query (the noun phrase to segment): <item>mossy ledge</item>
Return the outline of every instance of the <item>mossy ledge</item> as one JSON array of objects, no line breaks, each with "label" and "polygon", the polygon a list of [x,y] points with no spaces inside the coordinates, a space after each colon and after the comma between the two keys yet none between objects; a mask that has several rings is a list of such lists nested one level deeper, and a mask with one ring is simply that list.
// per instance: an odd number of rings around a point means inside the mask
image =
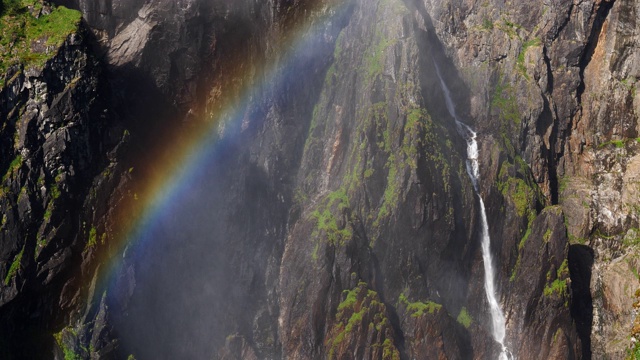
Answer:
[{"label": "mossy ledge", "polygon": [[55,6],[41,0],[1,0],[0,5],[0,50],[0,87],[4,86],[9,68],[16,66],[25,68],[36,67],[42,67],[47,60],[54,56],[58,49],[69,35],[77,31],[80,25],[82,14],[78,11],[69,9],[63,6]]}]

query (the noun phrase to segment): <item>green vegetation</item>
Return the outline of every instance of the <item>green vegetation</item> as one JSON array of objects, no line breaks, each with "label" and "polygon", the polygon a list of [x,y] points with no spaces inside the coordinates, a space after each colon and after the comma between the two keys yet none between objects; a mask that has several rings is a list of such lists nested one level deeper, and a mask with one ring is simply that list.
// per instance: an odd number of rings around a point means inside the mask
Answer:
[{"label": "green vegetation", "polygon": [[61,332],[54,334],[54,338],[56,342],[60,348],[63,352],[64,356],[64,360],[80,360],[83,358],[78,354],[71,348],[67,346],[64,342],[62,338],[63,337],[63,333],[68,330],[63,329]]},{"label": "green vegetation", "polygon": [[[545,296],[550,296],[554,293],[564,297],[568,294],[567,283],[567,279],[569,271],[568,268],[568,261],[569,260],[565,259],[556,273],[556,278],[550,285],[546,285],[543,291]],[[546,278],[549,280],[552,274],[548,273]]]},{"label": "green vegetation", "polygon": [[432,314],[436,312],[441,310],[442,305],[431,301],[423,302],[419,301],[415,302],[409,302],[408,298],[402,292],[399,297],[399,303],[406,305],[406,311],[411,314],[412,317],[420,317],[427,313]]},{"label": "green vegetation", "polygon": [[[317,209],[311,213],[311,217],[316,220],[316,226],[312,233],[312,238],[317,238],[323,234],[329,243],[334,246],[341,246],[345,244],[353,238],[353,233],[348,216],[345,214],[345,210],[350,208],[349,200],[345,189],[341,188],[326,196],[321,202]],[[346,222],[343,226],[339,226],[335,212],[346,217]],[[317,259],[317,253],[320,244],[316,243],[312,256],[314,260]]]},{"label": "green vegetation", "polygon": [[503,17],[501,22],[499,23],[497,27],[504,32],[512,39],[519,37],[516,31],[523,27],[522,26],[513,22],[505,17]]},{"label": "green vegetation", "polygon": [[524,235],[521,239],[518,245],[518,257],[515,265],[510,276],[510,280],[511,282],[515,281],[520,265],[522,254],[522,252],[526,243],[526,242],[530,236],[532,231],[532,226],[533,220],[531,220],[527,229]]},{"label": "green vegetation", "polygon": [[81,13],[77,11],[68,9],[63,6],[53,7],[51,13],[47,15],[40,15],[37,19],[28,8],[32,8],[37,13],[42,6],[42,2],[35,0],[2,0],[2,8],[0,18],[0,31],[2,35],[0,41],[0,74],[4,74],[11,65],[22,65],[26,67],[37,66],[42,66],[46,60],[52,56],[51,51],[56,51],[68,36],[77,30],[81,19]]},{"label": "green vegetation", "polygon": [[11,281],[17,273],[18,270],[21,265],[21,263],[24,251],[24,246],[21,251],[15,256],[13,261],[9,268],[9,269],[5,278],[4,281],[5,286],[8,286]]},{"label": "green vegetation", "polygon": [[336,217],[333,213],[333,207],[336,201],[338,201],[337,209],[340,213],[344,209],[349,207],[349,202],[346,193],[344,189],[340,189],[330,194],[329,194],[326,200],[326,206],[322,211],[316,210],[312,213],[312,217],[316,219],[317,231],[321,231],[325,233],[329,242],[334,245],[342,245],[352,238],[353,234],[348,224],[342,228],[339,228]]},{"label": "green vegetation", "polygon": [[560,328],[558,328],[556,332],[554,334],[552,340],[552,344],[555,344],[558,338],[562,338],[562,337],[564,334],[563,330]]},{"label": "green vegetation", "polygon": [[623,239],[623,243],[625,247],[637,246],[640,245],[640,229],[638,228],[632,228],[627,231],[627,232]]},{"label": "green vegetation", "polygon": [[[502,163],[498,179],[497,186],[504,198],[509,200],[515,208],[518,215],[521,217],[526,215],[529,219],[530,224],[536,216],[531,206],[535,204],[537,192],[539,191],[536,184],[531,184],[524,179],[528,179],[528,165],[520,157],[516,157],[515,166],[505,161]],[[509,175],[515,171],[515,176]]]},{"label": "green vegetation", "polygon": [[494,26],[493,22],[489,19],[484,17],[482,25],[482,29],[490,31],[493,30]]},{"label": "green vegetation", "polygon": [[23,161],[23,159],[21,155],[17,155],[12,161],[9,166],[9,167],[4,175],[2,179],[2,183],[5,183],[8,178],[14,173],[19,170],[22,165]]},{"label": "green vegetation", "polygon": [[614,146],[616,148],[624,148],[628,142],[638,140],[634,138],[623,138],[625,139],[612,140],[602,143],[597,147],[600,149],[610,146]]},{"label": "green vegetation", "polygon": [[57,185],[58,184],[53,184],[50,189],[50,193],[53,200],[58,199],[61,195],[61,193]]},{"label": "green vegetation", "polygon": [[513,89],[512,85],[500,79],[495,88],[492,98],[491,107],[497,109],[501,120],[512,124],[519,125],[521,121],[521,116],[518,107],[515,89]]},{"label": "green vegetation", "polygon": [[378,30],[376,33],[374,43],[369,48],[365,54],[364,60],[366,68],[366,78],[368,81],[372,81],[384,71],[384,56],[388,48],[392,46],[396,43],[397,39],[388,39],[382,31]]},{"label": "green vegetation", "polygon": [[466,307],[462,307],[462,308],[457,318],[457,322],[461,324],[463,326],[468,329],[471,325],[473,321],[473,319],[466,309]]},{"label": "green vegetation", "polygon": [[50,207],[46,207],[48,208],[46,209],[43,217],[46,221],[50,220],[50,219],[52,215],[52,211]]},{"label": "green vegetation", "polygon": [[533,46],[539,46],[543,42],[538,38],[534,38],[523,43],[522,48],[520,52],[516,61],[517,67],[521,74],[529,81],[529,77],[526,71],[525,58],[526,53],[529,48]]},{"label": "green vegetation", "polygon": [[86,247],[89,248],[93,247],[97,245],[97,229],[94,227],[93,226],[90,230],[89,234],[89,238],[87,242]]},{"label": "green vegetation", "polygon": [[[632,341],[631,346],[627,351],[627,356],[624,358],[627,360],[640,360],[640,340],[640,321],[640,317],[636,316],[635,317],[632,328],[630,332],[630,337]],[[635,312],[640,311],[640,289],[636,289],[634,301],[632,305]]]},{"label": "green vegetation", "polygon": [[346,347],[352,345],[353,335],[361,333],[362,329],[367,329],[373,333],[373,339],[381,339],[377,342],[370,345],[373,348],[382,348],[383,355],[382,359],[399,360],[399,353],[392,339],[386,337],[390,323],[386,315],[386,308],[379,298],[377,292],[368,289],[365,282],[360,281],[354,289],[344,291],[345,295],[345,299],[339,304],[335,319],[335,324],[329,332],[326,344],[329,349],[329,359],[340,358],[344,352]]}]

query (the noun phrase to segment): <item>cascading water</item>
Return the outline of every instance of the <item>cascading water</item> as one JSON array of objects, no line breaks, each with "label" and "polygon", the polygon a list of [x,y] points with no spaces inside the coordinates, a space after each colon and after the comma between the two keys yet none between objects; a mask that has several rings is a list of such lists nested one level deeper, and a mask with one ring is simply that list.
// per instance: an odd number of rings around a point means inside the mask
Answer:
[{"label": "cascading water", "polygon": [[479,199],[481,216],[481,244],[485,275],[485,292],[489,304],[492,323],[492,334],[496,342],[498,342],[502,349],[498,360],[513,360],[514,358],[504,343],[506,328],[504,315],[501,309],[496,296],[495,280],[492,257],[490,247],[490,237],[488,224],[484,202],[480,194],[478,183],[480,179],[478,156],[479,153],[477,139],[477,133],[459,119],[449,90],[441,75],[439,67],[434,61],[435,68],[445,97],[446,106],[448,111],[455,121],[458,133],[467,141],[467,156],[466,167],[468,174],[471,179],[475,192]]}]

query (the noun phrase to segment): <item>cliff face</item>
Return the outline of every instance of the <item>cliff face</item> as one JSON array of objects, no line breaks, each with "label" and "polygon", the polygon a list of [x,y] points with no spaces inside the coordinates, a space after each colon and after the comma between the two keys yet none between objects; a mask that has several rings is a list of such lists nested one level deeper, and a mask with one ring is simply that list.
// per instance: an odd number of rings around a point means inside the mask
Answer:
[{"label": "cliff face", "polygon": [[[559,204],[564,214],[570,246],[569,259],[574,297],[571,314],[587,316],[576,320],[583,344],[589,344],[595,358],[623,357],[632,320],[633,293],[638,286],[635,242],[638,219],[634,164],[638,146],[637,94],[634,86],[638,69],[637,44],[636,3],[624,1],[596,1],[577,4],[562,2],[511,7],[507,10],[498,2],[487,4],[461,2],[448,8],[435,3],[424,5],[433,18],[434,29],[474,95],[468,100],[471,114],[487,134],[485,148],[492,148],[505,135],[495,118],[508,113],[518,122],[515,131],[506,136],[513,141],[513,150],[506,144],[507,153],[514,151],[530,166],[534,179],[546,196],[548,204]],[[489,173],[485,177],[499,180],[500,173]]]},{"label": "cliff face", "polygon": [[[466,145],[448,111],[438,72],[451,91],[460,119],[478,131],[480,173],[479,192],[486,204],[499,300],[506,317],[506,346],[519,359],[619,358],[625,356],[633,320],[633,294],[638,287],[638,129],[636,4],[630,0],[512,4],[501,1],[358,0],[346,1],[69,1],[58,2],[82,10],[85,21],[42,67],[9,69],[1,94],[3,183],[1,244],[0,354],[7,358],[79,356],[85,358],[269,358],[496,358],[501,349],[492,338],[480,244],[480,206],[466,168]],[[121,208],[137,210],[138,193],[179,141],[202,128],[211,119],[217,119],[211,144],[204,144],[197,171],[186,171],[189,191],[173,196],[165,211],[151,215],[139,240],[121,249],[117,240],[123,238]],[[111,271],[111,259],[121,259]]]},{"label": "cliff face", "polygon": [[82,25],[57,48],[43,66],[12,66],[6,77],[7,81],[0,93],[2,100],[0,111],[3,119],[2,136],[2,162],[3,170],[1,206],[2,212],[2,251],[0,256],[3,265],[0,271],[3,280],[0,301],[2,324],[0,331],[3,339],[0,352],[3,357],[32,357],[47,349],[48,333],[41,330],[56,328],[67,321],[66,314],[77,307],[80,301],[79,285],[85,276],[76,271],[93,244],[87,242],[92,226],[92,212],[88,205],[94,202],[97,190],[102,188],[93,182],[114,155],[114,146],[119,143],[122,130],[117,135],[106,130],[114,128],[109,121],[108,99],[103,96],[105,83],[102,69],[88,48],[86,40],[90,33]]}]

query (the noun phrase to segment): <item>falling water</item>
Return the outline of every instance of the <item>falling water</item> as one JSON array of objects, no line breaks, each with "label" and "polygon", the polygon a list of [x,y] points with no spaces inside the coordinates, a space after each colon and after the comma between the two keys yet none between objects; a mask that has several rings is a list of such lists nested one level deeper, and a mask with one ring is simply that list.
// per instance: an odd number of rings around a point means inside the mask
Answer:
[{"label": "falling water", "polygon": [[471,179],[474,189],[479,199],[481,215],[481,244],[485,275],[485,292],[490,308],[492,324],[492,334],[494,338],[500,345],[502,350],[498,360],[508,360],[513,359],[512,355],[504,344],[505,335],[506,331],[505,318],[496,297],[496,292],[493,263],[490,248],[490,238],[488,224],[484,202],[480,195],[478,183],[480,179],[478,156],[479,153],[477,139],[477,133],[459,119],[449,90],[441,75],[438,65],[434,61],[436,72],[440,81],[441,87],[445,96],[446,106],[450,114],[455,120],[458,133],[467,141],[467,156],[466,167],[468,174]]}]

